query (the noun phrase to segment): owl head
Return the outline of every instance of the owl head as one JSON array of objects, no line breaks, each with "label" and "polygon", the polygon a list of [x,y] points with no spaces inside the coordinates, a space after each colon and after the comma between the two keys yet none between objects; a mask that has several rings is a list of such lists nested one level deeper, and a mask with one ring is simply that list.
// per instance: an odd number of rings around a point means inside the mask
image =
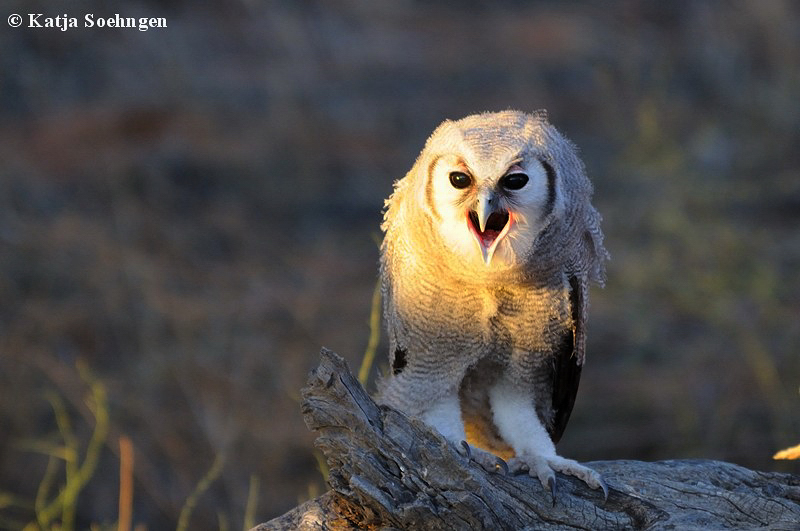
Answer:
[{"label": "owl head", "polygon": [[425,238],[425,230],[434,231],[436,236],[420,243],[420,247],[442,245],[466,267],[487,270],[503,270],[540,259],[566,261],[577,252],[585,233],[596,234],[600,250],[599,216],[590,203],[592,188],[573,145],[549,124],[543,111],[530,114],[514,111],[472,115],[457,121],[446,121],[434,131],[409,174],[396,184],[396,192],[388,202],[386,226],[399,222],[407,225],[421,216],[425,221],[415,229],[418,237]]}]

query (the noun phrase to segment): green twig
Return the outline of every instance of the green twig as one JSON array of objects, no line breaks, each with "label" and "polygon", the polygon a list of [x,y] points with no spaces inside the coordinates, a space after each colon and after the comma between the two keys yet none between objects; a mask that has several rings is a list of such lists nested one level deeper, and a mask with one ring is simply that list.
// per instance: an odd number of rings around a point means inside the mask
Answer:
[{"label": "green twig", "polygon": [[323,477],[323,481],[327,483],[329,476],[329,469],[326,461],[324,456],[321,451],[315,449],[313,453],[315,459],[317,463],[318,470]]},{"label": "green twig", "polygon": [[381,312],[381,283],[379,279],[373,293],[369,323],[370,333],[366,349],[358,375],[359,382],[365,387],[373,364],[380,338]]},{"label": "green twig", "polygon": [[189,496],[183,506],[180,513],[176,530],[181,531],[188,530],[191,514],[198,500],[220,474],[223,468],[225,458],[223,453],[217,454],[211,467],[205,475],[198,483],[193,491]]},{"label": "green twig", "polygon": [[47,527],[54,516],[54,512],[58,505],[53,504],[52,515],[45,509],[47,498],[53,484],[58,467],[58,461],[55,457],[50,455],[44,476],[39,484],[34,504],[34,509],[39,527],[44,530]]},{"label": "green twig", "polygon": [[52,455],[45,476],[40,484],[35,504],[37,523],[41,529],[46,529],[60,510],[62,515],[61,530],[71,531],[74,527],[78,495],[94,474],[109,427],[109,419],[105,387],[90,374],[87,364],[79,362],[77,368],[83,380],[89,385],[90,393],[87,404],[95,420],[95,426],[86,449],[86,453],[83,463],[79,465],[80,444],[72,428],[68,413],[62,399],[57,395],[49,393],[48,398],[52,405],[60,434],[65,444],[63,459],[66,466],[66,483],[55,498],[47,505],[46,499],[51,487],[55,471],[54,459]]},{"label": "green twig", "polygon": [[255,526],[255,512],[256,512],[258,496],[260,487],[260,480],[255,474],[251,474],[244,516],[243,531],[247,531]]}]

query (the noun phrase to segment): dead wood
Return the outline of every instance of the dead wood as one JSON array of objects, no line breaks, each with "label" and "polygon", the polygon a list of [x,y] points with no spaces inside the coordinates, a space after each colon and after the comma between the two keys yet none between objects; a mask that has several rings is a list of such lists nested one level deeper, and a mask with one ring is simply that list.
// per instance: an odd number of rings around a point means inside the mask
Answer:
[{"label": "dead wood", "polygon": [[426,425],[388,408],[377,406],[351,374],[343,358],[323,348],[320,365],[310,374],[307,387],[303,391],[303,414],[308,427],[319,434],[315,444],[327,458],[331,491],[255,528],[259,531],[297,529],[550,529],[747,529],[760,528],[794,530],[800,529],[800,475],[754,471],[729,463],[709,460],[631,461],[598,461],[587,464],[603,474],[611,490],[605,504],[602,495],[572,477],[558,475],[558,500],[556,506],[537,480],[524,475],[510,476],[485,471]]}]

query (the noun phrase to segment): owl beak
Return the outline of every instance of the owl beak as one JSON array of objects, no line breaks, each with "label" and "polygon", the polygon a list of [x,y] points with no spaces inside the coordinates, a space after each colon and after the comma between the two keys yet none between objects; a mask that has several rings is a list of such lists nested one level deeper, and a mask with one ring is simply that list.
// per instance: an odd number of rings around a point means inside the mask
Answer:
[{"label": "owl beak", "polygon": [[475,211],[477,215],[479,232],[482,233],[486,230],[486,224],[493,210],[492,203],[494,199],[493,194],[489,193],[482,193],[479,197],[477,207]]},{"label": "owl beak", "polygon": [[470,229],[480,249],[484,263],[488,266],[498,245],[508,232],[511,225],[511,217],[510,212],[503,210],[495,210],[495,196],[490,192],[486,192],[479,195],[476,209],[469,212],[467,217]]}]

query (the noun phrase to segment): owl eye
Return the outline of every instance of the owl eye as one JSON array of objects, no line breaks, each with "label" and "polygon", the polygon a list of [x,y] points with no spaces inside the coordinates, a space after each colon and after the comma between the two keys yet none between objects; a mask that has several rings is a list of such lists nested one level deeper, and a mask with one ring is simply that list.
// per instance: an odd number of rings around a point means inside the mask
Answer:
[{"label": "owl eye", "polygon": [[504,188],[508,190],[518,190],[524,187],[527,183],[529,179],[527,175],[523,173],[513,173],[503,177],[500,181],[500,185]]},{"label": "owl eye", "polygon": [[449,175],[449,180],[452,186],[457,189],[463,189],[471,185],[472,180],[470,176],[462,172],[451,172]]}]

